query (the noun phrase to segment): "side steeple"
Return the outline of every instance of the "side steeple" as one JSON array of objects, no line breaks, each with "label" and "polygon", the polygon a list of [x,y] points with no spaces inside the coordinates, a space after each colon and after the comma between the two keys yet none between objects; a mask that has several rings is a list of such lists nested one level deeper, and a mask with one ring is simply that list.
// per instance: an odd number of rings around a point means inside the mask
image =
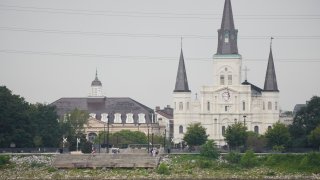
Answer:
[{"label": "side steeple", "polygon": [[233,17],[231,2],[231,0],[225,0],[223,15],[222,20],[221,27],[218,31],[218,42],[217,55],[236,54],[238,54],[237,39],[238,30],[236,29],[235,29]]},{"label": "side steeple", "polygon": [[272,48],[272,39],[274,38],[271,38],[270,49],[269,57],[268,61],[268,65],[267,67],[265,80],[264,87],[264,91],[269,91],[276,92],[280,91],[278,89],[276,76],[274,63],[273,59]]},{"label": "side steeple", "polygon": [[185,66],[183,52],[181,46],[181,50],[179,63],[178,70],[177,74],[175,87],[174,92],[192,92],[189,89]]}]

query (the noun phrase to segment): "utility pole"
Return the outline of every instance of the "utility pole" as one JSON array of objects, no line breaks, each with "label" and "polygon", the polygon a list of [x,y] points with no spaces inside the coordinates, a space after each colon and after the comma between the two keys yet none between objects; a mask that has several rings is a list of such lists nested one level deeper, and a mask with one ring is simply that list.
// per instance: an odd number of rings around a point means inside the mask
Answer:
[{"label": "utility pole", "polygon": [[108,117],[107,124],[107,153],[109,153],[109,119]]},{"label": "utility pole", "polygon": [[104,140],[103,143],[105,147],[106,141],[106,135],[105,126],[105,122],[104,125]]},{"label": "utility pole", "polygon": [[152,148],[153,150],[154,142],[154,133],[152,133]]},{"label": "utility pole", "polygon": [[164,135],[164,137],[163,146],[165,152],[166,140],[166,130],[165,128]]},{"label": "utility pole", "polygon": [[150,144],[149,131],[149,125],[148,128],[148,144],[147,142],[148,146],[148,154],[150,151]]}]

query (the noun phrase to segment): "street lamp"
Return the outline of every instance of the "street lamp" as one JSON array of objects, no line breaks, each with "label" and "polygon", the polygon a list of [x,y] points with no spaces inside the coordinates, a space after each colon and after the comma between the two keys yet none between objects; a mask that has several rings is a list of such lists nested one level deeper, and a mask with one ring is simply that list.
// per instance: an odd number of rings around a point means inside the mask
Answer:
[{"label": "street lamp", "polygon": [[107,120],[107,153],[109,153],[109,117]]},{"label": "street lamp", "polygon": [[150,147],[149,143],[150,144],[149,131],[149,124],[148,127],[148,143],[147,142],[148,146],[148,154],[150,151]]},{"label": "street lamp", "polygon": [[165,152],[166,140],[166,130],[165,128],[164,135],[164,137],[163,146]]}]

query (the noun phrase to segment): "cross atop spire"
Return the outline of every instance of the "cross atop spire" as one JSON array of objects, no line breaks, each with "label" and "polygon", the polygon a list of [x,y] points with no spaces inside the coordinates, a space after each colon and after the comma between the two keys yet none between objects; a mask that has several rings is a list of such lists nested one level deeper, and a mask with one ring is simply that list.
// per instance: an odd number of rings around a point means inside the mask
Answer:
[{"label": "cross atop spire", "polygon": [[186,72],[184,60],[182,48],[181,49],[180,57],[179,61],[178,70],[177,74],[175,87],[174,92],[192,92],[189,89],[188,84]]},{"label": "cross atop spire", "polygon": [[237,36],[238,30],[236,29],[235,28],[234,24],[232,8],[231,4],[231,0],[225,0],[223,15],[221,24],[221,28],[218,31],[218,44],[217,53],[218,55],[233,54],[238,54],[237,41]]},{"label": "cross atop spire", "polygon": [[272,40],[275,38],[271,37],[270,44],[270,51],[269,56],[267,69],[266,74],[264,87],[264,91],[274,91],[278,92],[279,91],[278,89],[276,76],[274,63],[273,59],[272,48]]}]

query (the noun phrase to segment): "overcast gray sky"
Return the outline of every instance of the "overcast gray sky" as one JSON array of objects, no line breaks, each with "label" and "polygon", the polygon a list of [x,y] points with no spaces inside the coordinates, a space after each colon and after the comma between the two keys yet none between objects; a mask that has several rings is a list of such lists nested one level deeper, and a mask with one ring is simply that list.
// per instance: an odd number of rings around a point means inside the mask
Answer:
[{"label": "overcast gray sky", "polygon": [[[67,0],[0,0],[0,85],[4,85],[30,102],[50,103],[62,97],[82,97],[87,96],[90,90],[90,84],[94,77],[96,68],[98,69],[99,77],[103,84],[104,92],[107,97],[130,97],[152,108],[158,105],[163,106],[172,103],[172,92],[174,88],[180,50],[180,36],[184,36],[183,47],[190,90],[194,94],[200,90],[201,86],[213,84],[212,55],[216,53],[217,43],[217,30],[220,26],[224,0]],[[320,0],[233,0],[232,4],[236,28],[239,30],[238,46],[239,52],[243,57],[243,66],[249,67],[248,78],[249,82],[263,88],[269,50],[269,37],[274,35],[273,52],[281,100],[280,105],[283,110],[290,110],[298,103],[303,103],[314,95],[320,95],[320,85],[319,81],[320,73],[320,21]]]}]

